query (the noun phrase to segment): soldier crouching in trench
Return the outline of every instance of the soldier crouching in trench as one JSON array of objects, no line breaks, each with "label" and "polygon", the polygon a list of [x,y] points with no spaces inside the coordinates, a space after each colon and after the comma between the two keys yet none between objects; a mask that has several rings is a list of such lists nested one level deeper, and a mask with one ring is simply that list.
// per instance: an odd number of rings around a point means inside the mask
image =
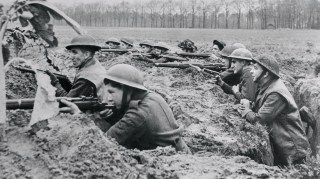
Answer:
[{"label": "soldier crouching in trench", "polygon": [[254,82],[258,84],[258,89],[254,103],[252,106],[250,101],[246,99],[242,99],[238,110],[245,119],[251,123],[259,122],[262,124],[266,125],[269,133],[270,142],[274,157],[274,164],[280,166],[284,166],[292,164],[299,164],[304,163],[308,152],[309,144],[304,131],[298,108],[292,96],[282,81],[279,76],[279,66],[277,61],[272,57],[268,55],[262,55],[253,60],[255,64],[254,67],[251,71]]},{"label": "soldier crouching in trench", "polygon": [[100,63],[94,56],[95,52],[100,50],[102,48],[97,45],[95,39],[88,35],[81,35],[72,39],[71,44],[67,45],[65,48],[70,51],[71,59],[73,63],[73,67],[78,69],[71,89],[70,91],[65,91],[62,87],[59,81],[56,76],[48,71],[45,72],[50,76],[52,85],[57,88],[56,92],[56,96],[78,97],[83,96],[88,96],[86,97],[92,96],[96,97],[102,96],[103,82],[106,71],[104,67]]},{"label": "soldier crouching in trench", "polygon": [[[108,101],[114,104],[117,109],[123,112],[123,117],[117,122],[107,131],[107,135],[115,139],[119,144],[131,149],[136,148],[142,150],[154,149],[159,146],[173,146],[177,151],[181,151],[191,153],[181,136],[184,127],[179,127],[169,106],[161,96],[153,92],[148,91],[143,85],[143,77],[140,71],[132,66],[124,64],[119,64],[112,67],[107,71],[104,82],[107,90]],[[60,110],[64,112],[68,112],[73,114],[77,114],[81,112],[76,105],[68,101],[62,100],[68,107],[61,108]],[[103,113],[109,116],[113,113],[107,109]]]}]

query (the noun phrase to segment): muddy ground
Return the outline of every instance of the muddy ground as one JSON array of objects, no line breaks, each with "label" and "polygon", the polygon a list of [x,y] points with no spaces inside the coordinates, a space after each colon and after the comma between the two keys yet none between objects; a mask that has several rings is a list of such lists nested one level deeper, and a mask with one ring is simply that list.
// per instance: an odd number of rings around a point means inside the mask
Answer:
[{"label": "muddy ground", "polygon": [[[141,178],[262,178],[286,178],[319,177],[320,159],[308,158],[307,165],[299,165],[281,169],[277,167],[267,165],[269,158],[267,134],[263,126],[250,124],[240,117],[234,108],[234,98],[223,93],[221,89],[212,83],[209,76],[201,74],[193,69],[180,69],[158,68],[144,62],[132,60],[130,54],[119,56],[98,54],[97,57],[106,69],[115,64],[124,63],[134,65],[145,73],[145,86],[149,89],[158,93],[169,103],[179,124],[185,126],[184,139],[192,151],[193,155],[177,153],[170,147],[147,151],[129,150],[120,146],[106,136],[92,121],[97,116],[93,114],[84,114],[77,116],[61,114],[48,120],[50,129],[40,131],[35,134],[29,134],[27,125],[31,115],[31,111],[22,110],[8,111],[7,143],[2,144],[0,154],[0,178],[126,178],[130,179]],[[294,86],[299,78],[313,78],[313,65],[317,63],[319,49],[312,49],[312,53],[307,50],[313,47],[306,46],[292,55],[291,49],[285,49],[279,52],[269,45],[256,47],[249,46],[255,55],[266,52],[275,56],[281,64],[281,76],[285,81],[290,91],[295,92]],[[22,73],[11,67],[6,74],[8,98],[21,98],[34,97],[36,89],[36,81],[33,75]],[[71,77],[75,72],[69,70],[64,51],[60,49],[49,51],[53,60],[63,73]],[[24,55],[32,63],[47,69],[52,69],[43,57],[26,51]],[[203,52],[210,50],[210,45],[201,43],[200,48]],[[169,45],[175,46],[174,42]]]}]

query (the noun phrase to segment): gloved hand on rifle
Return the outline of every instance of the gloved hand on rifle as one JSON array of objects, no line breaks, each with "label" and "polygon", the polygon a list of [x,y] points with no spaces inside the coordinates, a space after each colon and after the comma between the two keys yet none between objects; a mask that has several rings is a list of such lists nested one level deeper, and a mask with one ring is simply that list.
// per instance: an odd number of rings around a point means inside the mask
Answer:
[{"label": "gloved hand on rifle", "polygon": [[214,79],[213,77],[213,83],[218,84],[216,85],[222,86],[224,82],[223,81],[220,76],[221,75],[217,75]]},{"label": "gloved hand on rifle", "polygon": [[58,82],[59,84],[59,81],[57,77],[52,73],[49,71],[47,70],[45,71],[47,75],[49,75],[51,82],[51,83],[54,87]]}]

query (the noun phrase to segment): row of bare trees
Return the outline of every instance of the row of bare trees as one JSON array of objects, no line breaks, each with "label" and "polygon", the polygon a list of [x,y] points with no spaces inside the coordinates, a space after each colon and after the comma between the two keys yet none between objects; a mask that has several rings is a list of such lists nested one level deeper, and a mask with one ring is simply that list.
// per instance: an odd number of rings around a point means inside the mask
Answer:
[{"label": "row of bare trees", "polygon": [[111,3],[101,1],[99,2],[84,4],[80,4],[70,7],[59,7],[68,15],[84,26],[128,27],[177,28],[236,28],[238,29],[245,28],[249,29],[258,28],[264,29],[269,28],[282,28],[303,29],[305,28],[320,29],[320,0],[123,0]]}]

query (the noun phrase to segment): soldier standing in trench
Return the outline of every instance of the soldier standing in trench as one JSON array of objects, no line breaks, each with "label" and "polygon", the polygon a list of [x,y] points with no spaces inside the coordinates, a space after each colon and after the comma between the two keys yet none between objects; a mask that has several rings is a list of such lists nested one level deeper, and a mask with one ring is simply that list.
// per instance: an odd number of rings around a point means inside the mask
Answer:
[{"label": "soldier standing in trench", "polygon": [[238,111],[245,119],[251,123],[259,122],[267,126],[269,134],[271,146],[273,152],[275,165],[283,166],[291,164],[300,164],[304,162],[308,152],[309,144],[304,131],[300,117],[298,108],[292,96],[282,81],[279,76],[279,66],[277,61],[272,56],[266,55],[262,55],[254,59],[254,67],[251,71],[255,83],[258,84],[259,89],[256,94],[257,95],[255,100],[251,102],[246,99],[242,99]]},{"label": "soldier standing in trench", "polygon": [[233,94],[237,100],[238,102],[242,99],[247,99],[253,102],[255,98],[255,94],[257,90],[257,85],[253,82],[253,78],[251,72],[250,74],[251,68],[250,62],[251,62],[253,58],[251,52],[248,50],[243,48],[239,48],[239,49],[234,50],[230,56],[227,57],[231,59],[232,59],[231,69],[232,69],[234,74],[240,76],[240,81],[237,86],[232,87],[223,81],[220,76],[217,76],[213,81],[222,88],[225,93],[229,94]]},{"label": "soldier standing in trench", "polygon": [[56,91],[56,96],[60,96],[75,97],[85,96],[90,97],[88,96],[99,97],[102,101],[103,89],[103,82],[106,71],[104,67],[100,63],[94,56],[95,52],[100,50],[102,48],[97,45],[95,39],[88,35],[81,35],[72,39],[71,43],[65,47],[70,53],[70,57],[73,63],[73,67],[78,69],[71,89],[70,91],[66,91],[63,89],[56,76],[48,71],[47,72],[51,79],[51,84],[58,89]]},{"label": "soldier standing in trench", "polygon": [[[123,117],[107,131],[107,135],[115,139],[119,144],[131,149],[138,148],[136,149],[145,150],[154,149],[159,146],[173,146],[178,151],[183,151],[189,153],[191,152],[181,136],[184,127],[179,127],[169,106],[161,96],[153,92],[148,91],[143,85],[143,77],[141,72],[131,65],[123,64],[118,64],[109,69],[106,74],[104,83],[105,83],[108,94],[107,94],[109,102],[113,103],[118,110],[123,112]],[[74,104],[68,101],[62,100],[68,107],[65,107],[60,110],[74,114],[80,113],[79,108]],[[107,108],[103,113],[109,116],[113,113]]]}]

